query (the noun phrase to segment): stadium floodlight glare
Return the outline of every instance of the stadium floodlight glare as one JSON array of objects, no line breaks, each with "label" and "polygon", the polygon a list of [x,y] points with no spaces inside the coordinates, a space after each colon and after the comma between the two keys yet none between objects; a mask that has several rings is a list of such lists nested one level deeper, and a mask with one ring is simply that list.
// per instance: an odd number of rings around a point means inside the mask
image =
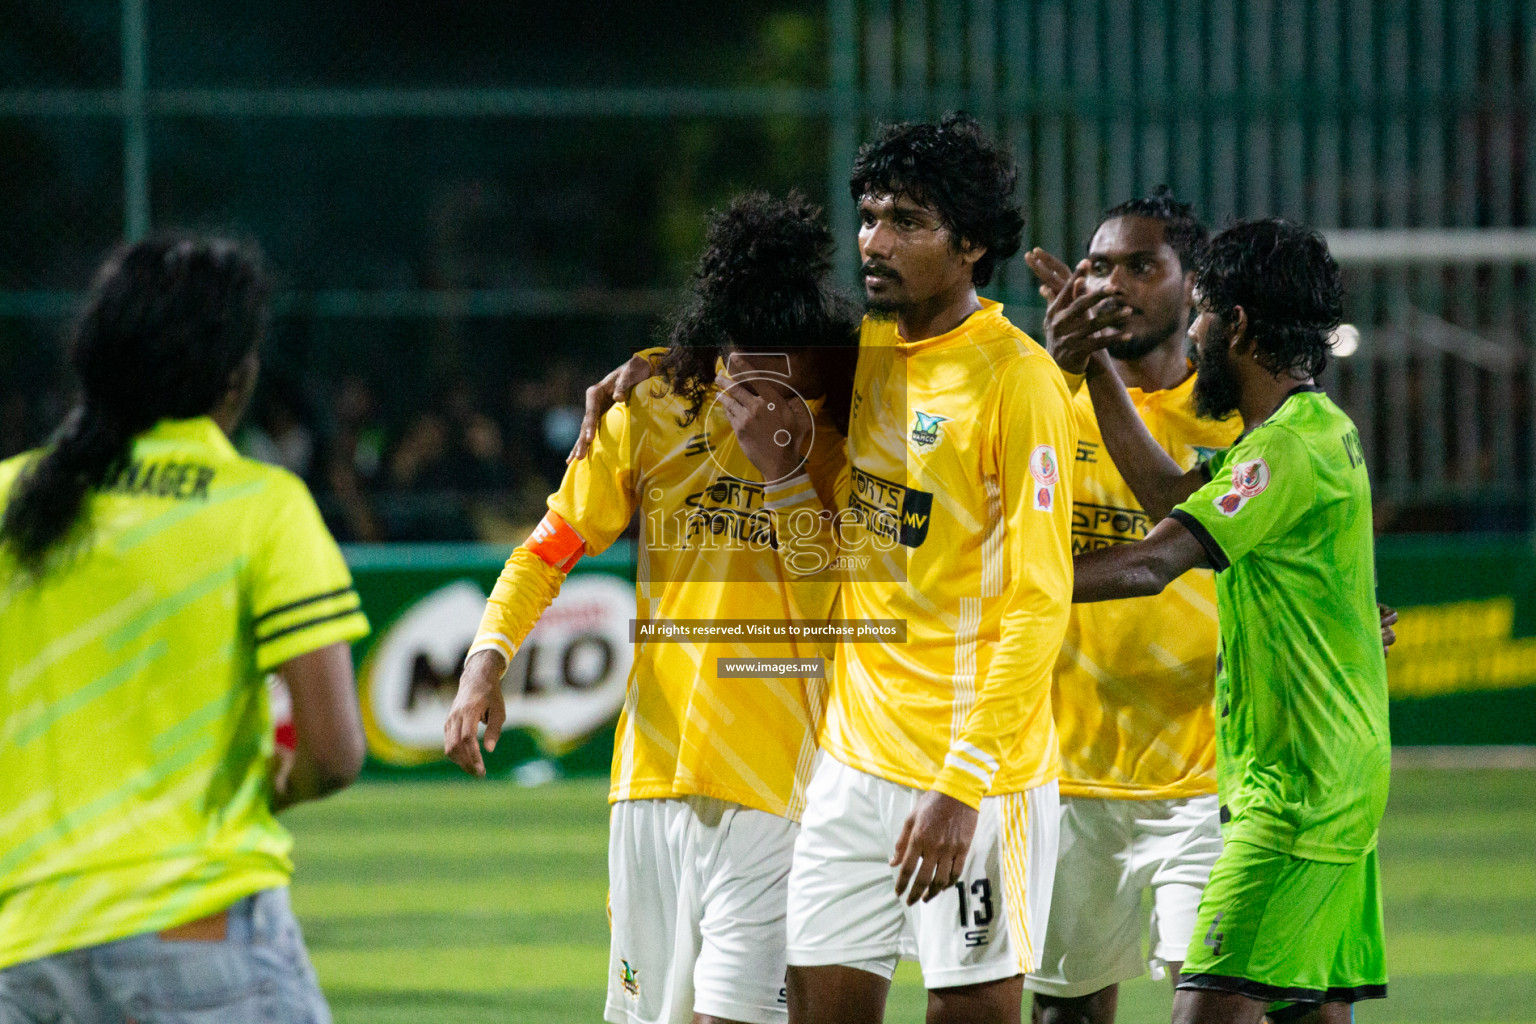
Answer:
[{"label": "stadium floodlight glare", "polygon": [[1346,358],[1355,354],[1359,348],[1360,338],[1360,331],[1354,324],[1344,323],[1338,326],[1330,336],[1329,343],[1334,355],[1341,358]]}]

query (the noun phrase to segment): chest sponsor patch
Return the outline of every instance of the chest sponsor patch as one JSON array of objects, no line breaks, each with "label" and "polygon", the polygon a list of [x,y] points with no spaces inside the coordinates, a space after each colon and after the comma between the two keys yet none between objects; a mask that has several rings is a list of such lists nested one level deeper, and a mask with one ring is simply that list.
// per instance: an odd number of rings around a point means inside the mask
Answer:
[{"label": "chest sponsor patch", "polygon": [[754,550],[765,550],[778,547],[773,537],[771,516],[763,509],[765,491],[761,482],[728,476],[721,476],[713,480],[702,490],[687,495],[684,500],[683,532],[689,546],[705,543],[717,545],[723,541],[755,545]]},{"label": "chest sponsor patch", "polygon": [[911,488],[883,479],[854,466],[852,470],[848,508],[870,533],[910,548],[920,547],[927,537],[932,514],[933,494]]},{"label": "chest sponsor patch", "polygon": [[1059,477],[1057,458],[1053,446],[1042,444],[1033,449],[1029,462],[1030,473],[1032,480],[1032,509],[1049,512],[1054,509],[1054,496]]},{"label": "chest sponsor patch", "polygon": [[1148,514],[1140,508],[1096,504],[1074,500],[1072,508],[1072,538],[1074,555],[1136,541],[1145,537],[1153,524]]},{"label": "chest sponsor patch", "polygon": [[940,425],[950,419],[944,416],[926,413],[919,410],[914,410],[914,423],[911,429],[910,438],[912,446],[920,451],[924,451],[936,448],[941,439]]},{"label": "chest sponsor patch", "polygon": [[1230,517],[1235,516],[1247,502],[1265,490],[1270,482],[1270,471],[1266,460],[1260,458],[1236,464],[1232,469],[1230,490],[1213,501],[1215,507],[1224,515]]}]

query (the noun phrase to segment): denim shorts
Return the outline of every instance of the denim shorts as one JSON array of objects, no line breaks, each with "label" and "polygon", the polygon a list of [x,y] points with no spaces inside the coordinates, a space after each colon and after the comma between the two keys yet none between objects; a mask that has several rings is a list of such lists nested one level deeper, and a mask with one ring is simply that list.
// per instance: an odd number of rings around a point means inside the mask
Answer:
[{"label": "denim shorts", "polygon": [[332,1017],[319,987],[285,888],[276,888],[249,895],[228,908],[226,937],[218,941],[167,940],[153,933],[61,953],[0,969],[0,1024],[331,1024]]}]

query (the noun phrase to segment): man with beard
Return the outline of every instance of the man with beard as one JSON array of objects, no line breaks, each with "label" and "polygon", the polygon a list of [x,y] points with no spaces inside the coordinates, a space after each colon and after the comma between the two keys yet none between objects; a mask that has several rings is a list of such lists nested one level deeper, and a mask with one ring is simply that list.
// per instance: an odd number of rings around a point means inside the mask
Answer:
[{"label": "man with beard", "polygon": [[[825,520],[823,504],[804,475],[764,488],[786,546],[779,551],[803,551],[812,566],[826,566],[828,548],[844,567],[837,618],[904,620],[906,640],[847,643],[838,652],[790,880],[788,952],[790,1021],[859,1024],[881,1020],[898,959],[918,959],[929,991],[928,1022],[1018,1022],[1024,972],[1037,967],[1056,861],[1058,746],[1050,708],[1050,680],[1069,614],[1073,420],[1066,383],[1046,352],[975,292],[1019,246],[1024,221],[1012,198],[1018,174],[1012,158],[964,114],[933,124],[892,124],[859,153],[849,184],[861,217],[859,243],[867,305],[849,420],[847,477],[838,488],[836,526],[813,538],[796,524]],[[727,410],[740,434],[793,436],[798,428],[782,403],[745,392]],[[588,391],[589,419],[653,371],[639,356]],[[787,468],[753,459],[766,479],[781,480]],[[799,447],[792,443],[758,449],[781,457]],[[584,456],[585,429],[572,458]]]},{"label": "man with beard", "polygon": [[[1212,695],[1217,643],[1214,575],[1197,568],[1154,597],[1074,606],[1054,677],[1053,710],[1061,741],[1061,836],[1050,922],[1042,943],[1042,966],[1024,982],[1035,993],[1034,1019],[1042,1024],[1109,1024],[1115,1019],[1119,984],[1142,974],[1142,899],[1151,891],[1150,956],[1154,977],[1177,973],[1191,938],[1200,895],[1220,849]],[[1083,375],[1089,354],[1074,342],[1101,331],[1115,370],[1126,383],[1137,414],[1165,453],[1187,471],[1205,454],[1230,446],[1242,427],[1236,416],[1214,421],[1196,416],[1187,340],[1195,266],[1209,236],[1190,209],[1162,186],[1151,194],[1108,210],[1076,272],[1040,249],[1025,255],[1050,301],[1045,324],[1046,339],[1073,389],[1078,430],[1073,491],[1073,549],[1078,554],[1144,538],[1153,523],[1107,454]]]},{"label": "man with beard", "polygon": [[[850,412],[848,481],[834,531],[845,572],[836,615],[844,620],[902,620],[906,641],[852,642],[839,648],[790,879],[788,950],[791,1021],[851,1024],[881,1020],[891,977],[900,957],[919,959],[929,992],[928,1022],[1018,1022],[1024,972],[1037,965],[1056,861],[1058,748],[1050,708],[1050,678],[1069,614],[1071,464],[1075,435],[1065,381],[1046,353],[975,291],[1018,246],[1023,222],[1014,202],[1015,164],[968,116],[951,115],[938,124],[890,125],[857,157],[850,184],[861,218],[859,245],[868,306]],[[798,500],[771,497],[781,525],[821,513],[814,491],[801,482]],[[741,413],[765,432],[777,426],[765,401],[746,395]]]},{"label": "man with beard", "polygon": [[[1320,234],[1287,221],[1238,222],[1213,239],[1196,275],[1197,410],[1213,418],[1240,412],[1248,429],[1233,447],[1190,471],[1175,463],[1146,429],[1110,361],[1099,352],[1087,364],[1087,381],[1107,448],[1144,508],[1161,520],[1144,540],[1077,556],[1074,601],[1091,602],[1157,594],[1193,567],[1216,569],[1220,644],[1216,690],[1218,768],[1224,846],[1203,895],[1174,1005],[1174,1024],[1255,1024],[1268,1012],[1272,1021],[1349,1021],[1355,1000],[1385,997],[1386,983],[1376,841],[1390,776],[1386,675],[1376,606],[1370,489],[1360,437],[1351,420],[1315,384],[1342,313],[1342,277]],[[1110,338],[1079,338],[1078,350],[1103,346]]]}]

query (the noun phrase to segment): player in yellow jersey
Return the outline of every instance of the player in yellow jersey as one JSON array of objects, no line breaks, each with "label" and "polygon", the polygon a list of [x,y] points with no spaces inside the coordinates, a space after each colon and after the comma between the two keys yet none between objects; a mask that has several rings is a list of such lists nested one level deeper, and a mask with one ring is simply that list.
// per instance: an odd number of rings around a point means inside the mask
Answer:
[{"label": "player in yellow jersey", "polygon": [[[283,470],[240,457],[228,439],[254,388],[266,311],[267,282],[256,261],[229,242],[166,236],[123,247],[107,261],[95,282],[70,348],[83,391],[78,405],[45,448],[0,463],[0,944],[0,1023],[112,1021],[330,1022],[288,900],[292,840],[273,815],[274,807],[315,798],[349,783],[363,763],[363,740],[348,643],[368,630],[346,567],[303,482]],[[264,675],[279,672],[291,690],[296,750],[284,783],[273,772],[273,729]]]},{"label": "player in yellow jersey", "polygon": [[[1055,862],[1057,746],[1050,708],[1050,679],[1070,609],[1073,424],[1066,384],[1049,355],[975,292],[1018,247],[1023,221],[1011,198],[1017,176],[1012,159],[963,114],[935,124],[889,126],[859,154],[850,183],[862,220],[859,242],[868,305],[850,414],[849,469],[836,512],[837,554],[844,571],[838,617],[905,620],[906,641],[846,644],[839,650],[790,881],[788,940],[791,1020],[802,1022],[879,1022],[896,964],[903,956],[919,960],[929,991],[928,1021],[1017,1022],[1023,972],[1034,966],[1049,904]],[[803,483],[798,502],[786,500],[779,519],[820,511]]]},{"label": "player in yellow jersey", "polygon": [[[607,548],[639,513],[636,620],[711,620],[724,628],[745,620],[826,619],[836,588],[824,582],[789,582],[772,548],[770,481],[755,472],[718,403],[717,355],[735,375],[724,388],[804,396],[799,415],[814,426],[805,467],[829,502],[839,466],[857,316],[828,283],[833,240],[817,209],[796,195],[784,202],[757,195],[736,200],[712,225],[687,301],[674,321],[660,376],[604,416],[589,457],[572,463],[539,528],[509,559],[489,601],[445,729],[445,749],[466,770],[484,773],[475,730],[485,720],[487,749],[494,746],[505,716],[498,682],[516,649],[580,556]],[[605,1019],[614,1022],[742,1021],[768,1024],[785,1020],[785,897],[790,860],[814,753],[814,729],[822,714],[824,681],[815,677],[752,678],[722,675],[722,658],[819,658],[824,651],[813,641],[736,636],[640,641],[616,735],[611,787],[610,885],[613,938]]]},{"label": "player in yellow jersey", "polygon": [[[1189,571],[1159,596],[1074,606],[1055,676],[1053,704],[1062,746],[1061,839],[1057,883],[1041,968],[1025,980],[1035,995],[1034,1019],[1042,1024],[1112,1024],[1120,983],[1140,975],[1149,959],[1156,975],[1169,970],[1175,982],[1193,930],[1199,898],[1221,848],[1212,704],[1217,644],[1214,579],[1208,569]],[[1050,300],[1046,336],[1057,355],[1079,335],[1099,332],[1148,430],[1179,465],[1188,470],[1210,451],[1228,448],[1241,430],[1241,418],[1200,419],[1192,401],[1196,380],[1187,342],[1195,267],[1208,235],[1189,208],[1163,189],[1106,211],[1077,273],[1041,250],[1025,255]],[[1107,454],[1082,375],[1068,372],[1080,434],[1075,458],[1073,543],[1075,554],[1139,540],[1155,525]],[[1143,895],[1151,891],[1150,957],[1142,951]]]},{"label": "player in yellow jersey", "polygon": [[[1049,700],[1051,673],[1066,625],[1071,588],[1070,503],[1074,426],[1066,384],[1048,355],[975,291],[1019,245],[1023,219],[1010,200],[1016,177],[1013,161],[962,114],[937,124],[890,126],[860,156],[850,185],[861,212],[860,246],[868,305],[851,408],[847,474],[839,485],[833,536],[843,575],[839,617],[905,619],[908,641],[840,647],[791,881],[789,939],[791,1020],[840,1022],[879,1021],[898,959],[917,958],[929,984],[929,1021],[1018,1021],[1024,971],[1034,967],[1049,908],[1055,864],[1057,747]],[[826,501],[803,479],[782,484],[779,524],[817,517]],[[651,369],[637,357],[588,391],[589,420],[616,392],[633,390]],[[761,399],[743,395],[739,419],[773,426]]]}]

